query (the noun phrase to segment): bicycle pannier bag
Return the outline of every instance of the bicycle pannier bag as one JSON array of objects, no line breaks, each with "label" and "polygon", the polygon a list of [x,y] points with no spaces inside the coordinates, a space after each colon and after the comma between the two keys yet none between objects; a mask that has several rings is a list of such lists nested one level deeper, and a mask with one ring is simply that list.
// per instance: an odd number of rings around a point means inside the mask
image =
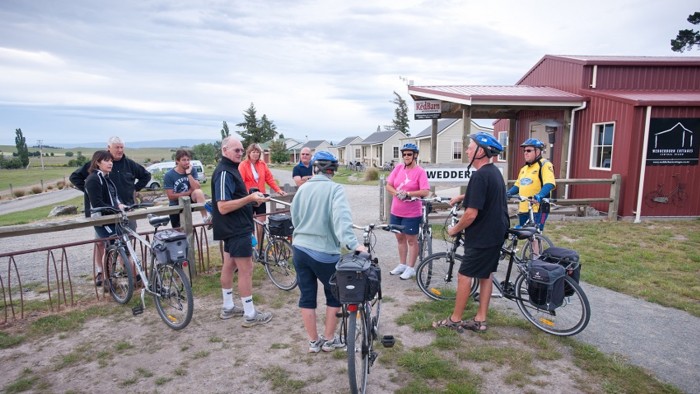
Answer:
[{"label": "bicycle pannier bag", "polygon": [[188,249],[187,237],[185,233],[175,230],[168,229],[155,233],[152,245],[157,261],[164,264],[181,262],[187,259]]},{"label": "bicycle pannier bag", "polygon": [[[577,283],[579,283],[581,266],[578,253],[574,250],[558,247],[552,247],[543,251],[540,257],[541,260],[551,263],[554,263],[563,266],[569,276]],[[574,294],[574,289],[567,283],[565,283],[565,295],[570,296]]]},{"label": "bicycle pannier bag", "polygon": [[552,311],[563,304],[564,296],[564,286],[566,271],[561,265],[549,263],[539,260],[533,260],[530,265],[529,272],[528,293],[531,304],[540,309]]},{"label": "bicycle pannier bag", "polygon": [[366,300],[371,300],[377,293],[379,289],[381,281],[381,271],[378,266],[373,266],[371,262],[366,254],[360,254],[350,253],[343,256],[336,265],[336,272],[331,278],[331,289],[333,293],[340,302],[345,304],[356,303],[360,303]]},{"label": "bicycle pannier bag", "polygon": [[270,234],[274,236],[280,236],[285,237],[292,236],[294,228],[292,223],[291,216],[284,214],[275,214],[268,217],[269,223]]}]

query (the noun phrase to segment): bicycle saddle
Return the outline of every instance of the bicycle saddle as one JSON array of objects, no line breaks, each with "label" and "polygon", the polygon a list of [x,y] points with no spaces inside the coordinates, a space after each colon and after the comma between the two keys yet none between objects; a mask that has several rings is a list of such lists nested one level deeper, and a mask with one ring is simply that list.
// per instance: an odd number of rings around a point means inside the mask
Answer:
[{"label": "bicycle saddle", "polygon": [[532,237],[537,231],[537,229],[533,227],[524,227],[522,228],[509,228],[507,231],[508,234],[515,235],[519,239],[526,239]]}]

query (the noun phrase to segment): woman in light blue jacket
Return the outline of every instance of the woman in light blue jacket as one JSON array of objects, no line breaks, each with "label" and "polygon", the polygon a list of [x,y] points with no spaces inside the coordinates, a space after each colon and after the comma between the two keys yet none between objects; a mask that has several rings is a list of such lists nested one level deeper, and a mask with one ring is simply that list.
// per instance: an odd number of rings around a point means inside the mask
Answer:
[{"label": "woman in light blue jacket", "polygon": [[[352,229],[352,218],[350,208],[342,186],[330,180],[338,168],[338,160],[327,151],[318,151],[311,160],[315,175],[301,186],[294,197],[291,208],[292,221],[295,229],[293,234],[294,260],[298,284],[301,293],[299,303],[303,322],[309,338],[309,353],[317,353],[321,350],[329,352],[344,346],[335,333],[338,319],[336,315],[341,305],[331,292],[329,280],[335,271],[335,265],[340,258],[341,247],[345,245],[352,250],[367,252],[366,248],[359,243]],[[318,280],[323,284],[326,301],[326,312],[325,329],[323,335],[318,335],[316,319]]]}]

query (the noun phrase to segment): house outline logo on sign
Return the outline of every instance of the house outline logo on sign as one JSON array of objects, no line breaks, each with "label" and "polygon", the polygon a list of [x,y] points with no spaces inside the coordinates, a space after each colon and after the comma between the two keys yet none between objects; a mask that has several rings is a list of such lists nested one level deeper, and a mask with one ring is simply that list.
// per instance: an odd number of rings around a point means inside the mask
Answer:
[{"label": "house outline logo on sign", "polygon": [[700,131],[700,118],[687,118],[683,119],[675,118],[653,118],[650,123],[646,165],[698,165],[698,159],[700,148],[698,145],[698,140],[695,136],[696,132]]}]

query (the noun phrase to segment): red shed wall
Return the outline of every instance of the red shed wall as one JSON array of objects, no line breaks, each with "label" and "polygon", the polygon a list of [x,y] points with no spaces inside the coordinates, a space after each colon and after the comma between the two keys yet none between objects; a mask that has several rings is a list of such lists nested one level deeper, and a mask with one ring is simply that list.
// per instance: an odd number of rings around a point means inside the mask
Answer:
[{"label": "red shed wall", "polygon": [[670,67],[648,66],[643,67],[635,66],[599,66],[597,72],[596,85],[596,89],[627,90],[696,90],[700,89],[700,67]]},{"label": "red shed wall", "polygon": [[590,82],[590,77],[584,81],[585,75],[583,65],[554,59],[545,59],[541,64],[519,82],[518,85],[541,86],[547,86],[557,88],[564,91],[576,93],[583,87],[587,87]]},{"label": "red shed wall", "polygon": [[[657,188],[660,183],[665,194],[676,188],[676,181],[672,176],[677,175],[678,179],[685,184],[685,188],[688,198],[680,208],[672,204],[656,204],[650,207],[643,202],[641,216],[700,216],[700,171],[700,165],[694,166],[647,166],[644,181],[644,195]],[[694,107],[659,107],[652,109],[652,118],[700,118],[700,108]]]}]

